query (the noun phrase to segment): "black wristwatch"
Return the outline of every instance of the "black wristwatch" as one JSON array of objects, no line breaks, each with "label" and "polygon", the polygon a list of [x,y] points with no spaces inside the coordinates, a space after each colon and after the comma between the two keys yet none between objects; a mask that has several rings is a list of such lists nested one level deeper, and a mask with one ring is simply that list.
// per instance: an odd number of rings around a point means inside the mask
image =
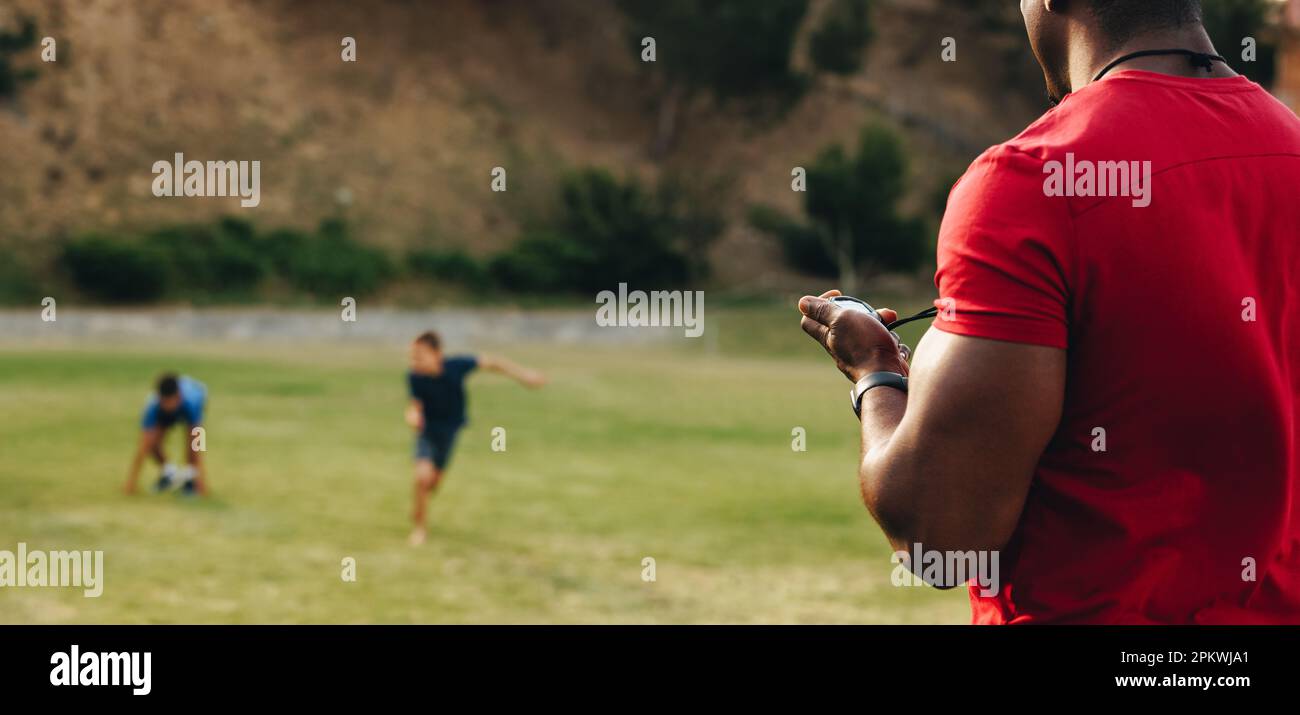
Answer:
[{"label": "black wristwatch", "polygon": [[875,372],[867,375],[857,381],[851,390],[851,404],[856,415],[861,419],[861,404],[862,396],[870,389],[883,386],[897,389],[907,393],[907,378],[896,372]]}]

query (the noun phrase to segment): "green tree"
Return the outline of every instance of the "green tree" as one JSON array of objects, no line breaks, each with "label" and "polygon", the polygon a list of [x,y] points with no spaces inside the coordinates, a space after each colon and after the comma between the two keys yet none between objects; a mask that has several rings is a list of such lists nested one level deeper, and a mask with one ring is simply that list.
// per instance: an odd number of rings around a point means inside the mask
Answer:
[{"label": "green tree", "polygon": [[643,38],[653,38],[657,47],[655,61],[650,65],[665,81],[652,153],[658,157],[666,153],[674,142],[682,109],[697,93],[708,92],[722,100],[756,95],[774,90],[795,91],[801,79],[790,69],[790,60],[799,27],[807,11],[808,0],[635,0],[618,0],[628,22],[629,39],[639,62],[643,49]]},{"label": "green tree", "polygon": [[861,70],[864,50],[874,35],[870,12],[871,8],[869,0],[833,0],[818,26],[810,36],[809,51],[814,66],[820,71],[843,75],[849,75]]},{"label": "green tree", "polygon": [[[1202,0],[1204,24],[1219,54],[1225,57],[1235,70],[1264,85],[1270,85],[1274,78],[1276,66],[1276,49],[1268,29],[1278,5],[1270,0]],[[1257,42],[1257,56],[1254,62],[1241,61],[1244,40],[1248,36]]]},{"label": "green tree", "polygon": [[920,264],[927,244],[923,220],[900,216],[896,206],[904,194],[907,171],[906,157],[899,139],[888,128],[873,124],[863,129],[856,152],[851,154],[839,144],[825,148],[808,167],[804,209],[809,222],[807,226],[763,206],[750,212],[751,225],[780,239],[788,261],[797,268],[818,274],[835,273],[842,290],[855,291],[860,270],[910,270]]},{"label": "green tree", "polygon": [[620,180],[603,169],[584,169],[571,174],[562,181],[559,215],[541,225],[530,227],[514,247],[494,258],[488,266],[493,279],[506,289],[529,292],[595,292],[621,282],[658,289],[680,286],[701,272],[702,248],[720,232],[723,224],[711,207],[706,210],[686,187],[668,180],[651,192],[634,180]]}]

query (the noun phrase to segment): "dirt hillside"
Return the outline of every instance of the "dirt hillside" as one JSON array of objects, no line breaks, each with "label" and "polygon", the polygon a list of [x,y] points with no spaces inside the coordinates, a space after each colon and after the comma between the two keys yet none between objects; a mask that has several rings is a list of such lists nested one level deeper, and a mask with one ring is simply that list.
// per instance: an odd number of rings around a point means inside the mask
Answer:
[{"label": "dirt hillside", "polygon": [[[665,170],[731,178],[731,189],[718,196],[733,221],[715,250],[715,272],[722,283],[760,289],[787,281],[770,241],[745,226],[744,209],[755,201],[795,208],[788,174],[831,141],[852,141],[865,122],[884,117],[904,134],[913,158],[912,209],[928,208],[936,191],[982,148],[1012,135],[1042,109],[1034,90],[1035,77],[1015,28],[983,11],[930,0],[877,2],[877,36],[862,74],[850,79],[820,79],[798,104],[774,119],[701,99],[687,109],[676,150],[659,162],[649,157],[658,88],[628,47],[621,15],[605,0],[381,0],[10,0],[0,6],[0,28],[14,28],[21,17],[35,18],[39,35],[57,39],[58,62],[40,63],[38,45],[15,60],[39,73],[0,109],[0,240],[39,254],[61,235],[89,229],[114,230],[235,213],[265,225],[312,225],[322,217],[344,213],[367,241],[392,248],[430,242],[485,253],[513,242],[520,223],[545,208],[560,172],[589,164],[650,178]],[[262,203],[242,210],[234,197],[180,201],[151,196],[151,165],[178,152],[199,160],[256,159],[262,162]],[[492,166],[508,170],[509,192],[488,191]],[[958,62],[939,60],[943,37],[957,39]],[[340,61],[341,39],[356,38],[358,62]],[[815,1],[808,25],[825,3]]]}]

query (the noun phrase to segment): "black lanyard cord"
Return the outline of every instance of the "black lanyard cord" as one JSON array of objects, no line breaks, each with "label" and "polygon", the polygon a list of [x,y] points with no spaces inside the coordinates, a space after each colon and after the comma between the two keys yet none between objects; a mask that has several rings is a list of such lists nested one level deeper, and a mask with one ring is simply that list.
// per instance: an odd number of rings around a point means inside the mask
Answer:
[{"label": "black lanyard cord", "polygon": [[917,314],[910,317],[896,320],[890,323],[886,326],[888,330],[892,330],[904,324],[933,317],[937,315],[938,309],[933,307],[924,310]]},{"label": "black lanyard cord", "polygon": [[1189,58],[1193,67],[1204,69],[1208,72],[1212,70],[1212,63],[1216,61],[1226,64],[1226,59],[1220,56],[1206,53],[1202,53],[1184,49],[1169,49],[1167,50],[1147,50],[1131,53],[1118,58],[1108,65],[1094,78],[1093,82],[1097,82],[1115,67],[1120,64],[1138,58],[1151,56],[1174,55],[1183,55]]}]

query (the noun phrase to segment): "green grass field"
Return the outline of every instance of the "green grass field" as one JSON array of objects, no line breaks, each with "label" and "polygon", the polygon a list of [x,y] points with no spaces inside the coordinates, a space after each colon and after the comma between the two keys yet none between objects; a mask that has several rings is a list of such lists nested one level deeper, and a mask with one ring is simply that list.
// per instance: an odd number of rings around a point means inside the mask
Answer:
[{"label": "green grass field", "polygon": [[[494,350],[547,371],[552,384],[537,393],[487,373],[470,378],[471,426],[463,434],[443,488],[432,501],[430,543],[415,549],[406,544],[410,503],[410,432],[403,424],[405,347],[118,344],[46,346],[0,345],[0,549],[102,549],[105,553],[104,595],[85,599],[79,589],[0,588],[0,623],[963,623],[968,617],[965,592],[892,587],[888,545],[859,502],[855,480],[856,434],[844,380],[786,311],[768,308],[716,312],[708,317],[716,339],[655,348],[519,346]],[[177,369],[207,382],[211,395],[207,418],[210,500],[121,492],[143,402],[154,376],[163,369]],[[490,430],[507,428],[507,451],[492,452]],[[791,451],[791,429],[807,430],[807,452]],[[340,578],[344,557],[357,559],[357,581]],[[644,557],[656,559],[656,581],[641,580]],[[176,456],[181,438],[174,429],[167,447]],[[157,476],[152,466],[141,476],[144,487]]]}]

